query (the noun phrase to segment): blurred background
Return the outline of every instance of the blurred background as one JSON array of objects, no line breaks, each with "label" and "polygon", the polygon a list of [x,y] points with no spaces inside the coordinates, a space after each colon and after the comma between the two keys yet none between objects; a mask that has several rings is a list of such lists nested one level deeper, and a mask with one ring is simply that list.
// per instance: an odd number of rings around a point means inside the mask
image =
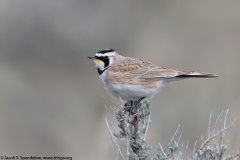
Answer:
[{"label": "blurred background", "polygon": [[[189,0],[150,0],[70,0],[66,1],[60,0],[26,0],[16,1],[0,0],[0,7],[0,129],[0,155],[17,156],[70,156],[74,159],[114,159],[115,153],[105,122],[105,106],[111,106],[110,101],[118,105],[121,103],[106,91],[100,81],[93,62],[85,58],[103,49],[112,48],[124,56],[139,57],[165,67],[180,70],[194,70],[219,74],[219,79],[191,79],[166,85],[161,92],[152,101],[152,122],[149,128],[147,139],[156,151],[159,141],[162,145],[166,145],[180,122],[184,127],[182,139],[185,144],[189,139],[189,150],[191,151],[196,140],[200,141],[201,134],[206,138],[210,111],[215,119],[221,110],[230,109],[228,119],[229,123],[240,113],[240,87],[239,83],[240,73],[240,1],[232,0],[193,1]],[[240,145],[240,120],[238,119],[237,124],[226,136],[230,151],[236,152]]]}]

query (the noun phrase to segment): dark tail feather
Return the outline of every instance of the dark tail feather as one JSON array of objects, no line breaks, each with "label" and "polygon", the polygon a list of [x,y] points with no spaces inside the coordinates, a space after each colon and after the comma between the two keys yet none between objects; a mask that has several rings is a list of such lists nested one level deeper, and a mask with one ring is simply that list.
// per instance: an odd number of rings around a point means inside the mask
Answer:
[{"label": "dark tail feather", "polygon": [[205,73],[191,72],[182,72],[184,73],[180,74],[177,76],[175,77],[190,78],[192,77],[193,78],[214,78],[219,77],[215,74]]}]

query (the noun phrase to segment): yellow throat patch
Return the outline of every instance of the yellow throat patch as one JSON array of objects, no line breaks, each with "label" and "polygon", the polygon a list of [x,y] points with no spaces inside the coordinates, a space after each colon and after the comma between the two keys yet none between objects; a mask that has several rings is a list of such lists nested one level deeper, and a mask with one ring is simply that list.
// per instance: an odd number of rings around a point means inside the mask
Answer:
[{"label": "yellow throat patch", "polygon": [[101,69],[102,71],[104,68],[104,62],[98,59],[95,59],[94,62],[97,68]]}]

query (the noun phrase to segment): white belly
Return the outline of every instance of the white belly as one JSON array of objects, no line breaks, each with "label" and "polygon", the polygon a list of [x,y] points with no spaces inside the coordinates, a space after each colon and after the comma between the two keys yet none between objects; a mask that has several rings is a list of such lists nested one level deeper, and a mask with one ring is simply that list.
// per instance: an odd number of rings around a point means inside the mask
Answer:
[{"label": "white belly", "polygon": [[154,88],[145,88],[137,85],[125,84],[116,84],[118,83],[110,84],[106,84],[105,79],[105,73],[99,76],[100,79],[104,85],[106,89],[107,90],[113,94],[116,98],[124,100],[137,100],[143,97],[148,100],[151,100],[153,96],[155,96],[160,90],[163,85],[162,81],[159,81],[159,85]]},{"label": "white belly", "polygon": [[141,98],[141,97],[145,97],[145,98],[150,100],[154,96],[160,91],[161,87],[160,83],[158,88],[144,88],[140,86],[135,85],[123,84],[115,84],[113,85],[109,85],[105,86],[107,90],[111,92],[114,96],[120,99],[120,98],[124,100],[137,100]]}]

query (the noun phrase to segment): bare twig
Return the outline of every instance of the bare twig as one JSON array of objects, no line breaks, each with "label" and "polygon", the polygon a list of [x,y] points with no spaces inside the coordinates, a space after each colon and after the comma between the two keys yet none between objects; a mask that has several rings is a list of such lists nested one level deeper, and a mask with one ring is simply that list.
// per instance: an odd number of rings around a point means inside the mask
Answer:
[{"label": "bare twig", "polygon": [[177,156],[176,159],[177,160],[179,160],[180,156],[182,153],[179,151]]},{"label": "bare twig", "polygon": [[[130,140],[128,140],[127,143],[127,160],[129,159],[130,151],[129,152],[130,146]],[[129,136],[128,139],[130,139]]]},{"label": "bare twig", "polygon": [[211,123],[212,111],[210,114],[208,128],[208,138],[210,138],[211,134],[210,127],[211,129]]},{"label": "bare twig", "polygon": [[161,144],[162,143],[159,143],[159,147],[164,155],[166,158],[167,156],[167,155],[164,150]]},{"label": "bare twig", "polygon": [[178,142],[177,142],[179,145],[181,138],[183,131],[184,127],[183,125],[181,132],[179,136]]},{"label": "bare twig", "polygon": [[185,149],[185,151],[183,151],[183,158],[184,158],[186,153],[187,153],[189,142],[189,141],[188,139]]},{"label": "bare twig", "polygon": [[[111,101],[104,96],[102,96],[107,102],[114,106],[115,110],[117,109],[117,105],[115,104],[113,104],[115,103]],[[112,108],[114,107],[110,106],[112,110]],[[106,109],[106,104],[105,107]],[[113,110],[114,110],[114,109],[113,108]]]},{"label": "bare twig", "polygon": [[106,117],[105,121],[107,125],[109,133],[110,133],[111,138],[114,145],[114,147],[117,153],[117,156],[115,157],[118,157],[118,154],[119,152],[123,160],[125,160],[125,159],[118,144],[117,143],[114,138],[112,128],[111,128],[109,123],[108,120],[108,114],[106,106],[105,105],[106,111]]},{"label": "bare twig", "polygon": [[227,109],[226,112],[224,122],[224,128],[226,128],[226,125],[227,117],[229,109]]},{"label": "bare twig", "polygon": [[150,112],[147,125],[146,128],[145,135],[144,133],[144,138],[142,139],[146,140],[147,131],[148,131],[149,124],[151,120],[150,117],[151,119],[151,109]]},{"label": "bare twig", "polygon": [[223,113],[223,111],[221,110],[219,115],[218,116],[218,117],[215,122],[214,128],[213,129],[212,134],[214,134],[216,126],[218,123],[218,122],[220,119]]},{"label": "bare twig", "polygon": [[203,143],[203,136],[201,134],[201,143]]},{"label": "bare twig", "polygon": [[225,127],[221,129],[210,137],[205,140],[197,150],[194,151],[196,152],[194,152],[195,156],[192,158],[195,158],[196,157],[196,154],[195,153],[197,153],[201,148],[205,145],[212,139],[218,135],[229,129],[235,125],[235,122],[237,118],[235,118],[232,123],[228,126]]},{"label": "bare twig", "polygon": [[118,95],[118,96],[120,100],[121,104],[123,104],[122,98],[121,98],[119,94]]},{"label": "bare twig", "polygon": [[174,134],[170,140],[167,146],[164,150],[165,152],[167,150],[174,139],[176,137],[180,127],[180,124],[179,124]]},{"label": "bare twig", "polygon": [[118,154],[119,152],[122,158],[122,159],[126,160],[125,159],[123,155],[119,146],[115,140],[113,136],[113,134],[111,130],[107,119],[105,119],[109,132],[113,143],[115,147],[114,147]]},{"label": "bare twig", "polygon": [[192,159],[195,157],[195,151],[197,150],[195,150],[197,142],[196,140],[195,142],[192,155],[193,158]]},{"label": "bare twig", "polygon": [[240,159],[240,152],[233,157],[236,158]]}]

